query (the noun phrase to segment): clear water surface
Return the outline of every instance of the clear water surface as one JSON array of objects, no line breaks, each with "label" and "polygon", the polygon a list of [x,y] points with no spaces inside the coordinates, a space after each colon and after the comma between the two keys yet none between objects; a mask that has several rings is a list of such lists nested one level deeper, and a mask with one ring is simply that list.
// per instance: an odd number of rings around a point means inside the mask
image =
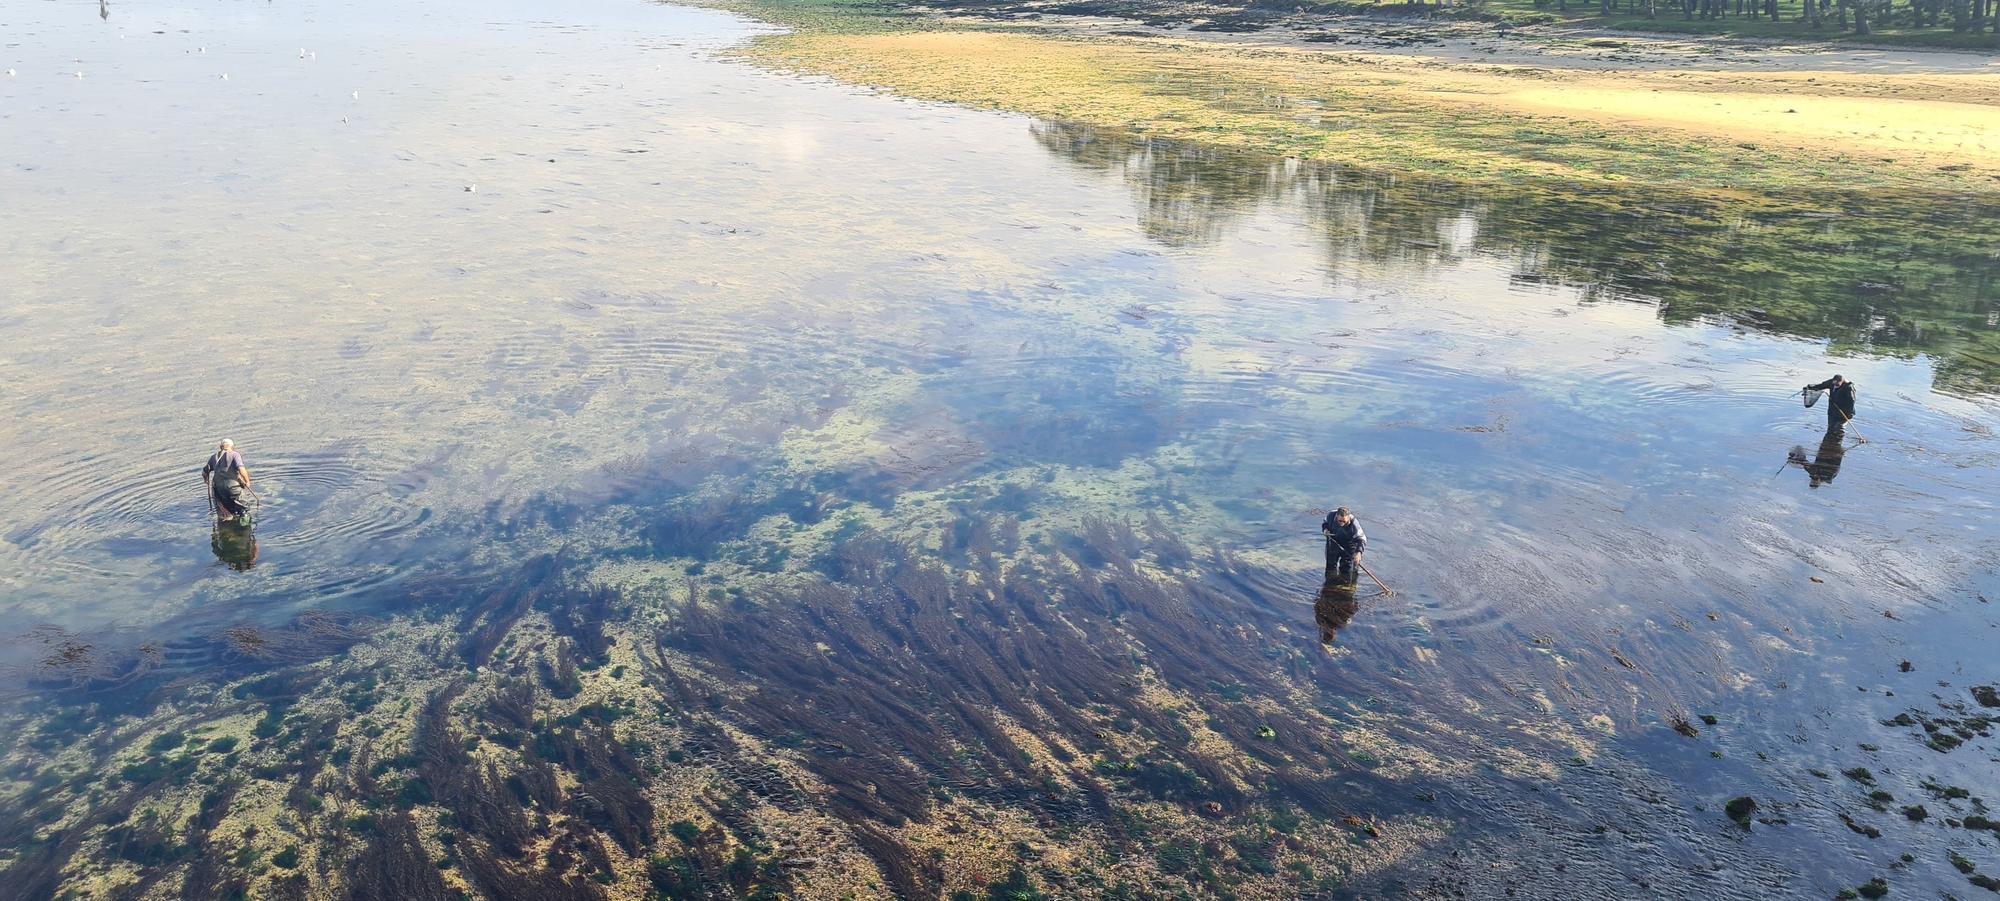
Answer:
[{"label": "clear water surface", "polygon": [[[233,887],[275,898],[306,884],[379,895],[407,870],[473,896],[643,897],[744,847],[775,861],[754,877],[714,876],[705,892],[944,896],[1026,873],[1054,897],[1204,895],[1826,896],[1867,881],[1975,896],[1951,854],[2000,875],[2000,835],[1963,825],[1995,791],[1994,746],[1971,687],[1993,684],[2000,403],[1990,365],[2000,298],[1992,255],[1928,259],[1927,289],[1896,296],[1860,277],[1808,298],[1699,268],[1638,198],[1519,196],[1134,140],[1074,126],[917,103],[742,65],[726,53],[761,27],[726,14],[622,0],[407,3],[275,2],[0,5],[0,424],[0,681],[7,699],[0,865],[33,895],[160,896]],[[500,770],[569,766],[574,778],[508,802],[557,815],[532,827],[542,863],[513,864],[505,829],[448,810],[450,774],[416,761],[428,735],[459,735]],[[1315,524],[1336,503],[1358,511],[1389,593],[1324,589]],[[263,503],[254,533],[210,527],[197,469],[221,436],[245,451]],[[1861,385],[1861,419],[1832,441],[1797,390],[1839,371]],[[587,764],[528,733],[600,728],[629,745],[632,764]],[[526,686],[530,714],[511,727],[474,702]],[[1760,804],[1747,832],[1723,811],[1736,795]],[[999,839],[978,848],[925,830],[950,826]],[[242,736],[233,752],[155,738]],[[343,802],[283,800],[299,784]],[[613,804],[596,778],[639,786]],[[411,868],[395,847],[445,858]],[[263,863],[296,844],[305,864]]]}]

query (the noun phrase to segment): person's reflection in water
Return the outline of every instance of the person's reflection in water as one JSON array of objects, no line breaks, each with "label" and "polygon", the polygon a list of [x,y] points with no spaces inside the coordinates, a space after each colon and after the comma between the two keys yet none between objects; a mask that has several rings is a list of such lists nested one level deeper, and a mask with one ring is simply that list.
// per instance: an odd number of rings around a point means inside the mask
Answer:
[{"label": "person's reflection in water", "polygon": [[1323,583],[1315,603],[1315,617],[1320,629],[1320,637],[1323,644],[1330,648],[1336,643],[1338,632],[1347,627],[1358,610],[1356,584],[1351,575],[1346,579],[1330,578]]},{"label": "person's reflection in water", "polygon": [[108,0],[100,0],[100,16],[101,20],[108,20],[109,15]]},{"label": "person's reflection in water", "polygon": [[212,533],[211,548],[218,561],[236,571],[248,571],[256,566],[259,552],[253,526],[228,522],[217,522]]},{"label": "person's reflection in water", "polygon": [[1814,458],[1808,461],[1803,447],[1795,447],[1788,456],[1789,461],[1800,465],[1809,475],[1809,487],[1814,488],[1831,483],[1840,469],[1845,452],[1844,439],[1844,428],[1838,423],[1828,428]]}]

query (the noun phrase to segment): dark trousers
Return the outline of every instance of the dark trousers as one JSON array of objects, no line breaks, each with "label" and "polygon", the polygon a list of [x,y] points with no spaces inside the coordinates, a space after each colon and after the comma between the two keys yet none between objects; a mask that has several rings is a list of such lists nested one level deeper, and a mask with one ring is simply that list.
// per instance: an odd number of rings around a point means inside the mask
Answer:
[{"label": "dark trousers", "polygon": [[1356,561],[1354,553],[1341,544],[1330,540],[1325,542],[1326,548],[1326,580],[1347,583],[1355,582],[1356,577]]},{"label": "dark trousers", "polygon": [[240,516],[248,511],[247,494],[243,485],[233,479],[214,478],[211,484],[212,494],[219,507],[230,516]]}]

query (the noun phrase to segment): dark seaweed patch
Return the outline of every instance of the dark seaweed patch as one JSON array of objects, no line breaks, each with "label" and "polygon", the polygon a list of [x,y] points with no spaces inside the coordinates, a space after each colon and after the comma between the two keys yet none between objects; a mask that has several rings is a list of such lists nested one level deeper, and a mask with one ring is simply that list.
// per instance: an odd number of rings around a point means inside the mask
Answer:
[{"label": "dark seaweed patch", "polygon": [[[1139,700],[1138,683],[1155,677],[1175,685],[1237,684],[1262,697],[1278,693],[1281,676],[1256,662],[1265,659],[1238,625],[1275,627],[1279,615],[1252,600],[1227,578],[1166,581],[1143,574],[1136,561],[1157,542],[1125,526],[1099,522],[1061,546],[1069,566],[1000,566],[986,549],[1005,531],[994,526],[954,530],[948,541],[978,576],[967,579],[866,535],[847,541],[833,553],[844,580],[769,597],[748,608],[696,606],[659,634],[659,647],[712,662],[719,674],[757,686],[744,700],[724,702],[724,713],[767,741],[808,751],[801,760],[834,791],[828,807],[855,826],[855,836],[901,893],[936,893],[931,867],[874,826],[924,818],[935,791],[1036,810],[1053,822],[1092,822],[1117,835],[1125,824],[1108,814],[1110,794],[1127,791],[1188,805],[1240,808],[1246,799],[1222,763],[1188,750],[1192,738],[1184,719]],[[1218,697],[1204,697],[1196,715],[1274,769],[1266,787],[1287,793],[1314,814],[1344,815],[1344,791],[1324,776],[1350,766],[1335,735],[1319,721],[1267,712]],[[1101,760],[1075,790],[1060,789],[1042,776],[995,712],[1031,729],[1067,735]],[[1106,721],[1159,743],[1156,752],[1125,762],[1096,738]],[[696,710],[711,703],[666,667],[648,673],[665,692]],[[726,740],[716,736],[704,755],[732,756]],[[1120,630],[1145,647],[1143,667]]]},{"label": "dark seaweed patch", "polygon": [[437,868],[425,854],[414,823],[406,813],[373,818],[366,848],[349,866],[346,872],[350,898],[393,898],[411,901],[454,901],[454,895],[439,874]]},{"label": "dark seaweed patch", "polygon": [[485,594],[479,602],[466,608],[458,618],[457,631],[463,636],[458,645],[458,654],[469,666],[484,666],[491,658],[494,651],[516,622],[531,609],[539,594],[554,583],[558,573],[557,561],[552,557],[545,555],[531,562],[508,583]]},{"label": "dark seaweed patch", "polygon": [[411,754],[415,759],[416,780],[440,807],[450,812],[458,828],[480,839],[493,850],[508,857],[521,855],[534,832],[520,803],[491,766],[476,767],[450,723],[451,705],[463,689],[455,684],[432,695],[418,718]]}]

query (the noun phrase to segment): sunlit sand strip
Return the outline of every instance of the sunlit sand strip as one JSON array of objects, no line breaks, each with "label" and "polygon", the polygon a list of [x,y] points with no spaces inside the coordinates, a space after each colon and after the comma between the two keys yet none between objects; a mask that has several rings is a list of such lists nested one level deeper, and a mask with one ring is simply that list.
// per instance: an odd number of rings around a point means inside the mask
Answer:
[{"label": "sunlit sand strip", "polygon": [[[1676,129],[1710,137],[1759,142],[1816,153],[1844,153],[1869,157],[1869,164],[1885,159],[2000,170],[2000,108],[1988,105],[1920,100],[1710,91],[1671,91],[1654,88],[1629,88],[1602,83],[1520,89],[1479,96],[1478,101],[1515,113],[1550,114],[1648,129]],[[1991,96],[2000,96],[2000,79],[1990,83]]]},{"label": "sunlit sand strip", "polygon": [[[748,52],[759,60],[916,96],[1273,153],[1476,178],[1534,176],[1623,180],[1640,171],[1698,186],[1782,184],[1801,176],[1784,172],[1704,172],[1703,155],[1768,154],[1737,160],[1737,167],[1781,166],[1784,156],[1832,160],[1863,152],[1896,171],[1856,171],[1851,180],[1913,179],[1990,189],[1986,175],[2000,172],[2000,112],[1989,98],[2000,96],[2000,75],[1871,75],[1802,71],[1730,76],[1720,73],[1595,73],[1448,63],[1379,54],[1330,54],[1291,48],[1245,48],[1187,39],[1062,37],[1018,32],[920,31],[861,35],[805,32],[763,39]],[[1630,142],[1649,138],[1675,146],[1674,159],[1646,158]]]}]

